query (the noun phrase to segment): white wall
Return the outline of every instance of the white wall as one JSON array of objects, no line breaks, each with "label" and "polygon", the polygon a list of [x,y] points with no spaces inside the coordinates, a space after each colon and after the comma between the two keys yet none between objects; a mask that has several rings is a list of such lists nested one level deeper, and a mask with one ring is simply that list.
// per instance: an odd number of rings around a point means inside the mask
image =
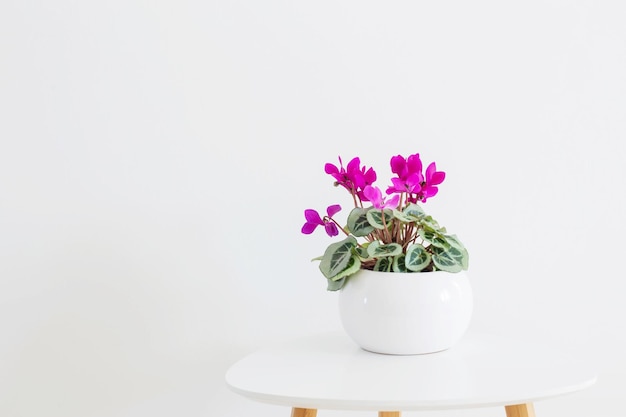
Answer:
[{"label": "white wall", "polygon": [[[538,415],[617,416],[626,384],[623,237],[625,233],[626,36],[624,7],[620,1],[440,2],[290,1],[7,1],[0,2],[0,416],[193,416],[288,415],[288,409],[253,403],[226,390],[222,374],[237,358],[277,339],[339,328],[334,293],[328,293],[313,258],[329,243],[325,235],[301,236],[302,210],[350,202],[322,171],[325,162],[357,155],[386,179],[389,156],[419,152],[449,174],[438,196],[427,203],[427,210],[462,238],[471,252],[470,272],[477,301],[472,330],[520,334],[574,344],[596,361],[601,377],[594,389],[536,405]],[[454,413],[454,415],[501,415],[499,408]]]}]

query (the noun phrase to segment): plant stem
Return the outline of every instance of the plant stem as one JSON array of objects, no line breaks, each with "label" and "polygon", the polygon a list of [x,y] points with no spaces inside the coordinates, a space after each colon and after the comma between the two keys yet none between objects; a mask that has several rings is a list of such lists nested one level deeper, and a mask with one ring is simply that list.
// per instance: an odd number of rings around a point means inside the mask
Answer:
[{"label": "plant stem", "polygon": [[350,233],[345,230],[337,221],[332,218],[328,217],[325,217],[325,219],[332,221],[346,236],[350,236]]}]

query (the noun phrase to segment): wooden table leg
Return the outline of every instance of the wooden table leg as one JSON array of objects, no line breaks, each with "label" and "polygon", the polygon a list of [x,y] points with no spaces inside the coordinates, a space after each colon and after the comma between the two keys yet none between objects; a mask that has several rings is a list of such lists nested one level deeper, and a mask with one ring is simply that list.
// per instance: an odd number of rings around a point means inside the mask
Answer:
[{"label": "wooden table leg", "polygon": [[293,407],[292,410],[291,417],[316,417],[317,413],[317,409],[299,408]]},{"label": "wooden table leg", "polygon": [[509,405],[505,407],[507,417],[535,417],[534,407],[532,403],[524,403],[526,404]]},{"label": "wooden table leg", "polygon": [[378,413],[378,417],[401,417],[401,412],[397,411],[381,411]]}]

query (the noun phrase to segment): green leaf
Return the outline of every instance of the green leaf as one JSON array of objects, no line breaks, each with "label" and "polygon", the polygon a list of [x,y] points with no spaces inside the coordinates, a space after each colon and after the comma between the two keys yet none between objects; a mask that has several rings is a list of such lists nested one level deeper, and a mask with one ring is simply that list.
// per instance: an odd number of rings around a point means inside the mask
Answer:
[{"label": "green leaf", "polygon": [[441,228],[439,224],[432,216],[428,215],[420,220],[421,223],[424,227],[428,227],[434,230],[440,230]]},{"label": "green leaf", "polygon": [[403,213],[407,216],[411,218],[416,221],[421,219],[426,216],[426,214],[422,208],[418,205],[414,203],[410,203],[403,211]]},{"label": "green leaf", "polygon": [[331,281],[337,281],[353,274],[360,270],[361,264],[360,260],[357,256],[353,256],[348,263],[347,267],[337,275],[331,278],[330,277]]},{"label": "green leaf", "polygon": [[368,259],[371,257],[370,256],[367,251],[367,247],[369,246],[369,243],[367,243],[362,246],[357,246],[355,249],[355,254],[361,258],[362,259]]},{"label": "green leaf", "polygon": [[352,250],[356,247],[357,243],[355,237],[350,236],[340,242],[337,242],[329,245],[324,254],[320,263],[319,268],[320,270],[326,278],[333,278],[349,266],[348,264],[353,255]]},{"label": "green leaf", "polygon": [[399,220],[403,223],[410,223],[416,221],[415,219],[410,216],[408,216],[403,212],[396,209],[393,209],[392,213],[393,217]]},{"label": "green leaf", "polygon": [[469,266],[469,254],[468,252],[465,248],[462,250],[463,254],[461,261],[461,265],[463,270],[467,270]]},{"label": "green leaf", "polygon": [[425,241],[430,243],[435,246],[442,248],[448,248],[450,245],[446,240],[445,236],[441,233],[435,230],[430,227],[425,226],[419,230],[419,236]]},{"label": "green leaf", "polygon": [[379,230],[384,230],[387,226],[387,228],[391,225],[391,221],[393,217],[393,214],[391,210],[387,209],[383,211],[376,209],[371,209],[366,212],[367,219],[370,225]]},{"label": "green leaf", "polygon": [[370,243],[367,249],[368,254],[373,258],[394,256],[398,255],[402,253],[402,247],[400,244],[396,243],[382,244],[378,241],[374,241]]},{"label": "green leaf", "polygon": [[403,253],[393,258],[392,269],[395,272],[400,272],[404,273],[407,272],[411,272],[406,266],[405,261],[406,257]]},{"label": "green leaf", "polygon": [[393,263],[393,259],[388,257],[383,257],[385,258],[379,258],[374,266],[373,270],[381,272],[390,272],[392,269]]},{"label": "green leaf", "polygon": [[338,291],[345,285],[346,279],[345,277],[337,281],[333,281],[329,279],[327,279],[328,284],[327,285],[327,290],[330,291]]},{"label": "green leaf", "polygon": [[460,265],[463,270],[467,270],[469,262],[469,254],[467,250],[464,246],[460,241],[456,235],[442,235],[447,243],[447,246],[442,248],[451,257]]},{"label": "green leaf", "polygon": [[456,235],[445,235],[445,238],[446,240],[450,245],[455,247],[461,250],[466,248],[463,245]]},{"label": "green leaf", "polygon": [[421,244],[413,244],[407,248],[405,263],[406,264],[406,268],[412,271],[417,272],[421,271],[429,265],[431,261],[431,256]]},{"label": "green leaf", "polygon": [[464,253],[453,247],[449,247],[447,250],[439,247],[433,247],[433,253],[432,258],[433,262],[438,269],[449,272],[458,272],[463,270],[463,254]]},{"label": "green leaf", "polygon": [[418,205],[414,203],[411,203],[401,211],[394,209],[393,213],[394,217],[395,217],[405,223],[418,222],[426,216],[426,214],[422,208]]},{"label": "green leaf", "polygon": [[452,253],[461,253],[456,255],[456,258],[460,260],[463,270],[467,270],[469,263],[469,253],[465,247],[456,235],[446,235],[446,239],[453,249],[456,250]]},{"label": "green leaf", "polygon": [[347,221],[347,226],[350,231],[354,236],[359,237],[367,236],[369,234],[374,231],[374,227],[369,223],[367,216],[368,209],[361,208],[357,207],[352,210],[349,215]]}]

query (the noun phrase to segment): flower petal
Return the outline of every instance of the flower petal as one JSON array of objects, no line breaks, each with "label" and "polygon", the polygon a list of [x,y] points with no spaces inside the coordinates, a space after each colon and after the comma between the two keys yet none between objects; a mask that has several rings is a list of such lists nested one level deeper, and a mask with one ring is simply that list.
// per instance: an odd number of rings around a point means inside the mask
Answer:
[{"label": "flower petal", "polygon": [[438,185],[442,183],[444,181],[445,177],[445,172],[441,171],[438,171],[433,174],[431,179],[430,184],[434,185]]},{"label": "flower petal", "polygon": [[423,180],[423,177],[420,171],[417,173],[413,173],[409,175],[406,179],[406,186],[408,190],[413,193],[419,192],[421,188],[421,184]]},{"label": "flower petal", "polygon": [[421,161],[419,153],[415,153],[417,154],[410,155],[407,159],[407,169],[409,173],[419,173],[421,176],[422,168],[422,161]]},{"label": "flower petal", "polygon": [[364,176],[365,181],[367,185],[369,185],[373,184],[376,180],[377,179],[377,175],[374,169],[370,167],[365,173]]},{"label": "flower petal", "polygon": [[336,236],[339,234],[336,224],[332,222],[327,222],[325,225],[325,230],[327,234],[331,237]]},{"label": "flower petal", "polygon": [[393,189],[396,192],[405,192],[406,190],[405,184],[404,181],[399,178],[395,177],[391,179],[393,186],[394,187],[389,187],[388,191],[387,192],[389,195],[389,189]]},{"label": "flower petal", "polygon": [[429,198],[435,196],[438,192],[438,187],[434,186],[426,186],[423,191],[424,199]]},{"label": "flower petal", "polygon": [[445,172],[436,170],[436,165],[433,161],[428,167],[426,171],[426,182],[431,185],[438,185],[442,183],[445,178]]},{"label": "flower petal", "polygon": [[327,208],[327,213],[328,217],[332,217],[341,210],[341,206],[337,204],[336,205],[332,205]]},{"label": "flower petal", "polygon": [[324,224],[319,214],[316,210],[310,209],[306,209],[304,213],[305,218],[308,222],[319,225],[323,225]]},{"label": "flower petal", "polygon": [[370,202],[371,202],[376,206],[381,203],[382,198],[382,194],[379,188],[378,187],[370,186],[369,185],[364,188],[363,193],[367,198]]},{"label": "flower petal", "polygon": [[306,222],[302,227],[301,232],[304,234],[311,234],[317,228],[318,224],[317,224]]},{"label": "flower petal", "polygon": [[358,157],[354,157],[348,164],[346,167],[346,171],[349,173],[357,171],[360,171],[360,158]]},{"label": "flower petal", "polygon": [[339,173],[339,169],[334,165],[330,163],[326,163],[325,166],[325,171],[326,173],[334,176],[335,175]]},{"label": "flower petal", "polygon": [[390,161],[391,171],[399,176],[401,176],[403,172],[406,165],[406,163],[405,158],[400,155],[397,155],[392,157]]},{"label": "flower petal", "polygon": [[389,201],[388,201],[384,204],[384,208],[396,208],[398,205],[400,199],[400,195],[398,194],[396,194],[392,197],[391,197]]}]

